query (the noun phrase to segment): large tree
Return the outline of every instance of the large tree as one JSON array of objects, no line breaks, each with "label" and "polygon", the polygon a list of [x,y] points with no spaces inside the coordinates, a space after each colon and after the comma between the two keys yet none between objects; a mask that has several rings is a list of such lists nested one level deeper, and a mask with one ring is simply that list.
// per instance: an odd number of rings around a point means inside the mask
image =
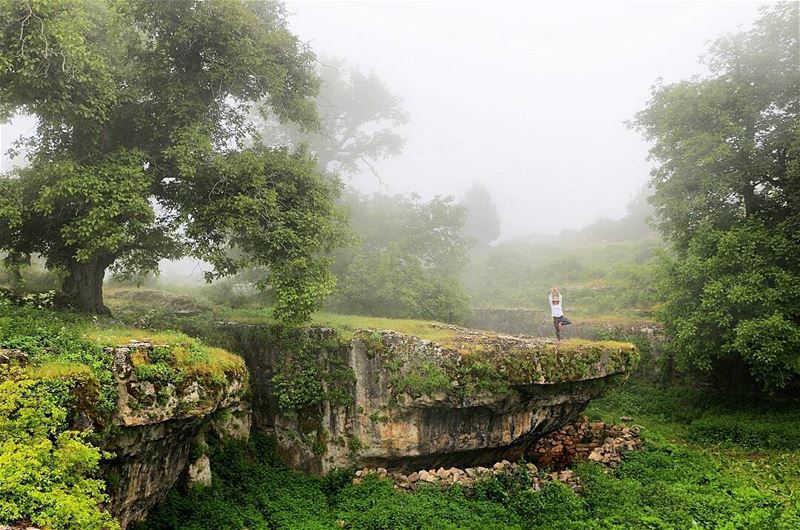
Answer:
[{"label": "large tree", "polygon": [[767,389],[783,388],[800,375],[800,236],[800,91],[798,25],[798,3],[788,2],[766,8],[751,30],[721,38],[712,46],[706,60],[710,73],[706,77],[655,87],[648,107],[638,115],[635,124],[653,143],[650,156],[657,163],[652,176],[653,202],[659,227],[676,248],[676,258],[667,265],[664,288],[667,301],[663,313],[676,356],[683,364],[714,373],[735,374],[741,366]]},{"label": "large tree", "polygon": [[333,286],[325,254],[338,241],[341,226],[334,204],[339,184],[320,175],[312,156],[279,148],[245,147],[252,132],[247,119],[254,103],[263,104],[283,120],[314,126],[318,79],[314,71],[314,57],[288,29],[281,4],[251,0],[129,0],[0,0],[0,121],[22,111],[39,119],[35,135],[27,139],[29,166],[0,178],[0,248],[22,254],[39,253],[46,258],[48,267],[65,271],[64,298],[80,309],[103,313],[102,282],[107,268],[126,274],[156,271],[160,259],[190,255],[207,260],[215,267],[210,276],[229,274],[252,263],[269,267],[267,282],[277,291],[276,313],[290,319],[303,319]]}]

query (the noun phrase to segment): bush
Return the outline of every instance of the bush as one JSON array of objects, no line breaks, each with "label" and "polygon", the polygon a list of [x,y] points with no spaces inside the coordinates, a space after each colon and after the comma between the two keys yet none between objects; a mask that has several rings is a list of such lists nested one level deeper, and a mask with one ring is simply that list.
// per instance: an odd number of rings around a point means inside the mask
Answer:
[{"label": "bush", "polygon": [[358,314],[396,318],[420,318],[462,324],[469,311],[469,300],[456,279],[424,266],[418,257],[401,255],[394,249],[383,249],[359,254],[345,271],[339,282],[339,294],[331,303],[332,307],[340,311]]},{"label": "bush", "polygon": [[98,505],[107,501],[102,480],[96,478],[102,453],[87,441],[88,434],[67,430],[68,404],[73,396],[73,381],[66,378],[54,380],[34,380],[21,369],[6,365],[0,372],[0,523],[12,524],[17,521],[27,519],[34,525],[55,530],[65,529],[108,530],[119,527],[107,512],[98,509]]},{"label": "bush", "polygon": [[762,421],[747,415],[734,415],[711,416],[698,419],[690,424],[687,433],[687,438],[693,442],[705,444],[729,444],[751,449],[800,450],[800,416],[794,422],[784,421]]}]

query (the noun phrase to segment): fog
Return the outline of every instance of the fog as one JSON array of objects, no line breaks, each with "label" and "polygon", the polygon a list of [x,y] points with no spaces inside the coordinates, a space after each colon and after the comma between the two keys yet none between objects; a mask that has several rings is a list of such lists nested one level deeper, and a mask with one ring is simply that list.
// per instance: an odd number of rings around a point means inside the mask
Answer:
[{"label": "fog", "polygon": [[[408,142],[400,156],[375,162],[380,181],[369,171],[349,177],[349,184],[365,192],[418,193],[426,198],[439,194],[459,196],[476,180],[488,188],[501,212],[501,240],[529,233],[551,233],[582,227],[602,217],[617,218],[625,214],[625,206],[648,179],[647,144],[623,123],[646,105],[650,87],[659,77],[668,82],[703,74],[704,68],[698,61],[708,42],[724,33],[748,26],[758,15],[758,3],[650,3],[528,3],[288,2],[291,29],[321,55],[340,58],[366,73],[375,72],[391,92],[401,97],[410,119],[402,131]],[[32,128],[31,120],[18,120],[2,127],[3,170],[12,164],[5,152],[14,138]]]},{"label": "fog", "polygon": [[353,184],[365,190],[460,195],[477,179],[491,192],[501,214],[501,240],[532,232],[556,233],[565,228],[579,228],[601,217],[621,217],[627,203],[648,179],[647,144],[624,125],[648,100],[650,86],[660,77],[669,82],[704,73],[698,59],[711,39],[751,23],[758,15],[758,3],[623,2],[619,3],[325,2],[288,2],[291,27],[318,52],[338,57],[367,72],[374,71],[403,101],[411,119],[405,129],[408,142],[402,155],[376,164],[383,186],[369,172],[353,179]]}]

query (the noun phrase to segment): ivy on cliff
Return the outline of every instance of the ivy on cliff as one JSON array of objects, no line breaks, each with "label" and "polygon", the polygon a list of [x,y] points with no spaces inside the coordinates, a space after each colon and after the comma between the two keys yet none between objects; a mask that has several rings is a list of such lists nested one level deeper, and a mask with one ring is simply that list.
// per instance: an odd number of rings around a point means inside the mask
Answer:
[{"label": "ivy on cliff", "polygon": [[295,411],[308,407],[316,406],[327,401],[333,406],[343,406],[352,403],[351,387],[355,382],[355,375],[346,362],[346,355],[349,350],[349,342],[342,340],[334,330],[273,326],[266,331],[269,335],[267,343],[281,353],[273,380],[278,406],[284,411]]}]

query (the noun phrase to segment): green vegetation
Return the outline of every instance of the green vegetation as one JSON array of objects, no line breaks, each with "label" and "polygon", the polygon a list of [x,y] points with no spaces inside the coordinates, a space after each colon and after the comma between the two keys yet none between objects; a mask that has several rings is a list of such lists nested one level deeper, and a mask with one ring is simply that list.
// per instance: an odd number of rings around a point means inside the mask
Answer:
[{"label": "green vegetation", "polygon": [[[235,347],[214,321],[226,321],[255,326],[235,332],[247,336],[232,340],[269,344],[281,353],[274,380],[280,406],[287,411],[315,405],[332,398],[338,404],[353,376],[341,361],[350,341],[354,336],[364,342],[370,355],[386,355],[387,367],[393,371],[390,383],[395,395],[407,393],[413,396],[435,393],[443,393],[466,397],[482,393],[507,393],[510,385],[546,381],[575,381],[629,369],[639,360],[637,350],[630,342],[571,340],[554,343],[542,340],[526,341],[509,341],[490,333],[471,334],[457,327],[426,321],[317,313],[311,322],[330,331],[285,327],[271,319],[268,312],[262,309],[232,309],[211,306],[210,310],[193,316],[177,318],[169,312],[157,312],[158,318],[148,318],[154,325],[179,327],[214,341]],[[387,346],[384,330],[407,334],[401,349],[414,350],[416,338],[425,339],[447,350],[442,357],[415,350],[413,355],[401,355]],[[110,291],[109,302],[119,315],[134,317],[143,307],[126,291]],[[148,300],[161,300],[164,308],[172,308],[176,299],[187,301],[184,297],[149,291]],[[188,301],[189,306],[200,307],[195,303]],[[324,393],[323,384],[330,389]]]},{"label": "green vegetation", "polygon": [[349,208],[352,228],[359,238],[359,246],[337,252],[334,271],[339,280],[339,290],[327,303],[328,308],[337,312],[386,317],[431,319],[455,323],[463,322],[469,310],[469,302],[458,280],[458,275],[466,263],[470,240],[463,234],[466,210],[451,199],[438,197],[424,203],[416,196],[396,196],[376,195],[369,198],[348,192],[345,196],[345,205]]},{"label": "green vegetation", "polygon": [[549,311],[546,299],[549,289],[556,285],[564,293],[566,313],[583,321],[590,319],[605,321],[652,318],[653,308],[659,300],[653,280],[659,255],[665,248],[664,243],[656,238],[622,241],[585,241],[564,236],[549,238],[513,240],[475,251],[462,277],[467,291],[476,307],[527,308]]},{"label": "green vegetation", "polygon": [[[22,113],[36,118],[35,134],[23,140],[28,164],[0,177],[0,284],[14,289],[13,297],[0,296],[0,524],[30,523],[48,529],[115,530],[99,469],[118,396],[107,348],[145,339],[155,347],[130,353],[135,377],[154,384],[159,402],[165,389],[199,380],[218,389],[247,371],[242,359],[215,346],[276,349],[270,382],[279,411],[297,421],[297,438],[319,456],[331,442],[358,454],[362,440],[332,435],[320,421],[322,405],[348,406],[355,378],[346,361],[350,340],[362,340],[370,357],[383,357],[393,397],[429,395],[456,400],[509,394],[512,386],[581,381],[640,366],[637,372],[587,409],[592,418],[640,424],[646,449],[628,454],[614,470],[587,462],[574,466],[582,490],[551,482],[535,492],[525,471],[481,480],[471,489],[424,487],[409,495],[372,476],[355,486],[347,469],[319,478],[288,471],[277,462],[272,442],[263,435],[193,451],[212,455],[213,485],[173,491],[141,529],[295,528],[414,529],[458,528],[795,530],[800,527],[800,252],[800,101],[798,7],[791,1],[768,6],[751,30],[720,38],[709,48],[706,76],[654,87],[651,100],[630,124],[653,144],[650,206],[646,190],[631,203],[627,217],[552,236],[530,236],[489,246],[499,233],[499,219],[488,192],[476,184],[458,205],[452,198],[345,194],[334,171],[348,173],[401,150],[404,139],[393,129],[407,118],[398,100],[376,77],[321,65],[288,27],[281,3],[240,1],[0,0],[0,121]],[[463,323],[473,306],[546,309],[545,294],[555,284],[565,293],[567,315],[578,321],[611,324],[597,332],[603,341],[516,340],[433,322]],[[49,309],[56,300],[85,312],[106,314],[103,278],[108,270],[127,282],[156,272],[160,259],[200,258],[214,266],[205,279],[234,278],[182,293],[111,288],[106,298],[120,320],[113,322]],[[667,337],[661,352],[645,336],[618,331],[654,318],[661,321]],[[345,208],[359,242],[346,249]],[[663,240],[643,222],[652,213]],[[333,311],[371,316],[318,313],[324,302]]]},{"label": "green vegetation", "polygon": [[[159,383],[178,383],[198,379],[221,387],[227,382],[226,376],[235,373],[241,375],[245,369],[242,359],[218,348],[210,348],[180,333],[153,333],[103,324],[80,315],[44,309],[29,305],[19,306],[0,296],[0,491],[0,525],[24,520],[48,529],[108,530],[118,527],[108,514],[97,506],[108,501],[104,483],[99,477],[99,463],[106,455],[99,450],[117,403],[117,390],[111,370],[112,357],[104,351],[104,347],[126,344],[133,339],[147,339],[158,345],[149,355],[138,349],[132,359],[137,377]],[[78,412],[93,422],[95,430],[79,431],[72,428]]]},{"label": "green vegetation", "polygon": [[291,321],[303,321],[334,288],[327,255],[343,238],[343,217],[334,204],[340,187],[336,180],[319,173],[315,160],[302,150],[262,146],[249,119],[251,110],[270,110],[281,120],[312,127],[316,120],[314,100],[319,88],[312,54],[288,28],[281,4],[214,0],[200,3],[96,0],[51,0],[32,2],[0,2],[0,121],[23,112],[38,118],[35,134],[25,140],[28,165],[0,177],[0,246],[14,265],[35,252],[45,257],[47,267],[65,274],[62,301],[87,312],[108,313],[101,296],[106,269],[128,277],[156,271],[160,259],[191,255],[214,264],[208,278],[229,275],[253,265],[270,269],[258,285],[273,288],[276,316]]},{"label": "green vegetation", "polygon": [[480,182],[475,181],[465,193],[460,204],[466,209],[467,214],[464,229],[465,234],[472,240],[477,248],[484,248],[500,236],[500,217],[495,204],[489,192]]},{"label": "green vegetation", "polygon": [[661,293],[666,301],[660,316],[671,339],[671,350],[680,367],[698,370],[733,387],[741,387],[749,379],[768,392],[787,390],[800,379],[800,209],[800,134],[800,83],[795,62],[800,52],[798,6],[790,1],[767,8],[751,30],[720,38],[713,44],[705,61],[711,74],[701,79],[655,86],[648,107],[637,115],[634,125],[654,144],[650,152],[657,165],[652,174],[653,202],[659,227],[673,245],[676,255],[666,263]]},{"label": "green vegetation", "polygon": [[74,394],[87,384],[86,380],[73,374],[31,374],[14,368],[2,367],[0,371],[0,500],[0,523],[12,523],[26,518],[39,527],[57,529],[80,528],[90,530],[119,528],[109,514],[98,509],[98,504],[107,501],[103,481],[97,478],[99,462],[103,455],[90,441],[88,435],[68,428],[69,409],[75,399]]},{"label": "green vegetation", "polygon": [[164,382],[179,383],[187,379],[198,380],[206,383],[223,384],[227,376],[244,373],[245,367],[242,358],[223,349],[207,346],[197,339],[191,338],[183,333],[171,331],[153,332],[115,326],[95,326],[85,332],[86,337],[96,343],[108,347],[124,345],[134,341],[147,341],[154,345],[153,350],[148,354],[138,350],[132,357],[133,365],[139,379]]},{"label": "green vegetation", "polygon": [[[139,530],[237,528],[328,528],[375,529],[502,528],[515,529],[702,528],[713,529],[738,528],[790,530],[800,525],[800,463],[796,456],[800,432],[796,404],[745,399],[734,400],[702,387],[659,383],[664,359],[652,352],[647,338],[608,331],[609,345],[616,339],[636,341],[644,356],[636,373],[603,398],[591,402],[589,417],[612,422],[625,415],[642,428],[645,450],[627,454],[619,467],[610,471],[590,462],[573,466],[584,487],[579,494],[560,484],[551,484],[537,492],[529,489],[530,481],[522,473],[479,481],[474,490],[423,488],[413,494],[397,492],[390,483],[372,477],[354,486],[346,469],[323,478],[308,476],[283,468],[274,457],[271,442],[257,434],[249,444],[235,443],[216,449],[212,456],[213,481],[211,488],[176,489]],[[380,335],[364,332],[360,336],[380,354]],[[433,372],[431,377],[418,379],[421,385],[432,385],[440,379]]]},{"label": "green vegetation", "polygon": [[[796,402],[761,401],[758,397],[725,394],[706,388],[683,385],[662,386],[645,377],[637,376],[626,384],[602,399],[592,403],[588,411],[590,416],[608,421],[617,421],[624,416],[633,418],[633,422],[643,427],[649,450],[654,441],[672,450],[663,453],[665,467],[671,468],[676,458],[703,463],[712,471],[699,485],[706,484],[714,488],[726,488],[724,497],[744,502],[747,496],[759,493],[749,501],[759,514],[724,507],[719,498],[700,495],[693,489],[684,502],[690,502],[698,509],[728,509],[725,516],[733,528],[792,528],[800,524],[800,462],[797,457],[799,434]],[[662,465],[650,470],[641,470],[661,481]],[[735,478],[731,483],[717,482],[722,476]],[[675,472],[689,471],[675,466]]]},{"label": "green vegetation", "polygon": [[[193,329],[192,335],[201,336],[214,335],[214,322],[225,321],[256,325],[273,325],[278,323],[269,310],[263,307],[236,308],[215,304],[201,295],[205,291],[185,291],[189,294],[178,294],[174,292],[145,288],[141,289],[113,287],[107,289],[107,302],[117,318],[129,324],[154,330],[173,329]],[[342,338],[350,340],[358,330],[390,330],[434,341],[444,341],[456,336],[456,328],[435,321],[349,315],[326,312],[317,312],[312,315],[311,324],[335,329]],[[177,317],[174,311],[189,310],[193,315]]]},{"label": "green vegetation", "polygon": [[354,375],[347,363],[348,343],[341,340],[337,334],[315,329],[287,328],[274,326],[260,330],[262,344],[274,349],[281,354],[272,381],[275,387],[275,395],[279,407],[286,412],[296,412],[307,407],[318,406],[327,401],[333,406],[349,404],[352,399],[350,390],[355,381]]},{"label": "green vegetation", "polygon": [[[549,484],[537,493],[529,489],[530,481],[520,474],[484,479],[473,490],[422,488],[414,494],[395,492],[390,483],[373,478],[352,486],[347,472],[334,473],[325,478],[311,477],[281,467],[274,457],[269,441],[257,436],[247,445],[237,442],[226,446],[212,455],[214,481],[211,487],[174,491],[139,530],[202,530],[216,528],[338,528],[380,530],[458,528],[554,529],[665,528],[738,528],[791,530],[800,525],[800,507],[797,503],[800,481],[800,465],[792,452],[777,451],[756,454],[737,446],[704,448],[688,442],[674,429],[681,422],[649,412],[660,406],[667,415],[684,406],[686,390],[671,392],[637,380],[593,406],[591,415],[617,419],[620,413],[632,414],[644,428],[645,451],[629,453],[619,467],[610,471],[590,462],[574,467],[584,486],[579,494],[560,484]],[[798,418],[774,412],[773,419],[787,428]],[[727,419],[746,427],[746,417],[729,415]],[[691,413],[703,416],[702,409],[692,408]]]},{"label": "green vegetation", "polygon": [[[112,529],[117,527],[108,513],[98,509],[98,504],[107,501],[103,482],[98,477],[98,464],[103,455],[93,442],[91,434],[70,429],[71,412],[79,405],[90,416],[101,417],[111,413],[116,403],[116,394],[107,356],[103,356],[102,347],[83,338],[78,318],[67,314],[57,315],[49,311],[15,306],[0,297],[0,350],[12,359],[0,364],[0,523],[13,523],[24,518],[43,528],[63,529],[84,528],[90,530]],[[25,352],[21,358],[11,350]]]},{"label": "green vegetation", "polygon": [[359,316],[355,315],[345,315],[330,313],[318,313],[313,316],[313,323],[334,328],[345,338],[352,337],[357,330],[389,330],[433,341],[440,342],[450,339],[456,335],[457,331],[453,328],[434,321]]}]

